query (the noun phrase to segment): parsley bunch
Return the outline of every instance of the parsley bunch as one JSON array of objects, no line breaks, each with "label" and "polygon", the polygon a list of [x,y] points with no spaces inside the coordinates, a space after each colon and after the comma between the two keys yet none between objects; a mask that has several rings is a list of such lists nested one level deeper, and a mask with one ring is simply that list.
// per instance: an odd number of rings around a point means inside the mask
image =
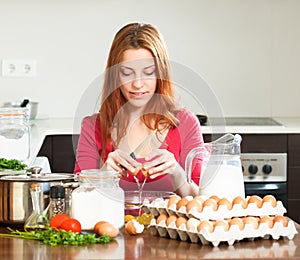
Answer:
[{"label": "parsley bunch", "polygon": [[27,165],[23,163],[18,160],[14,159],[10,159],[0,158],[0,170],[3,169],[19,170],[23,170],[27,168]]},{"label": "parsley bunch", "polygon": [[0,234],[0,236],[10,237],[14,237],[41,241],[42,243],[47,244],[52,246],[61,245],[84,245],[101,243],[106,244],[114,240],[114,239],[105,234],[99,237],[94,234],[80,234],[74,233],[70,231],[60,230],[55,230],[49,227],[44,230],[24,231],[20,231],[9,228],[7,229],[11,232],[8,234]]}]

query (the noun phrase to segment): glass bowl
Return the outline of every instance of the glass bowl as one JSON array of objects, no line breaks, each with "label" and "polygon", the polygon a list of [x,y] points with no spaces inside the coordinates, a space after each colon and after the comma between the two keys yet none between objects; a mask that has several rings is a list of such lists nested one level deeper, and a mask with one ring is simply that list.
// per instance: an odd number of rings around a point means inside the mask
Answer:
[{"label": "glass bowl", "polygon": [[125,215],[130,215],[137,216],[142,214],[143,213],[141,209],[142,205],[145,203],[150,203],[157,198],[161,198],[166,199],[170,198],[173,195],[175,195],[175,193],[168,191],[125,191]]}]

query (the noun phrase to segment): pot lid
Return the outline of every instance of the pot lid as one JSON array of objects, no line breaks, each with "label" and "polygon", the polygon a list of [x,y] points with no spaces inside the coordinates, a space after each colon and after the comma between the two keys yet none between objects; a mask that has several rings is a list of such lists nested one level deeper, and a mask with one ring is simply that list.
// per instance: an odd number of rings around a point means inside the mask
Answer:
[{"label": "pot lid", "polygon": [[34,182],[32,181],[39,182],[60,181],[69,180],[74,180],[78,177],[77,176],[73,174],[61,173],[47,173],[49,174],[44,173],[46,174],[31,175],[23,174],[4,176],[0,177],[0,181],[11,181]]}]

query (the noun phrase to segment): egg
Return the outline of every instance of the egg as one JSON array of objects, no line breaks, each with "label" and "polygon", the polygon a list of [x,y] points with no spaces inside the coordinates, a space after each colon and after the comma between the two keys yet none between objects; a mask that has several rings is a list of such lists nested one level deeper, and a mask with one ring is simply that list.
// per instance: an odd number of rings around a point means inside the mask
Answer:
[{"label": "egg", "polygon": [[94,231],[95,233],[97,229],[98,231],[99,225],[100,227],[103,223],[107,223],[107,221],[101,221],[97,222],[94,226]]},{"label": "egg", "polygon": [[213,195],[208,198],[213,199],[217,202],[221,199],[216,195]]},{"label": "egg", "polygon": [[196,227],[200,224],[200,220],[199,220],[195,218],[190,218],[187,220],[186,227],[187,225],[187,230],[191,230],[193,228],[198,228]]},{"label": "egg", "polygon": [[194,199],[190,201],[189,201],[186,206],[186,212],[189,213],[189,212],[192,208],[196,208],[197,212],[201,213],[200,212],[202,211],[203,207],[203,205],[200,200]]},{"label": "egg", "polygon": [[226,205],[227,209],[230,210],[232,209],[232,204],[227,198],[223,198],[219,200],[217,204],[218,204],[218,208],[220,205]]},{"label": "egg", "polygon": [[262,219],[259,220],[259,224],[264,223],[266,223],[269,228],[272,228],[274,223],[273,222],[273,217],[267,215],[260,218]]},{"label": "egg", "polygon": [[141,168],[141,170],[142,174],[146,177],[144,178],[148,178],[150,176],[148,172],[148,170],[146,170],[143,168]]},{"label": "egg", "polygon": [[284,227],[287,227],[288,225],[288,219],[286,217],[279,215],[277,216],[275,216],[273,220],[274,225],[276,222],[280,222]]},{"label": "egg", "polygon": [[218,206],[217,203],[218,202],[214,199],[210,198],[206,200],[205,200],[203,204],[203,207],[207,207],[208,205],[208,207],[212,207],[213,210],[216,211]]},{"label": "egg", "polygon": [[193,199],[199,201],[203,204],[204,200],[202,196],[196,195],[196,197],[195,195]]},{"label": "egg", "polygon": [[184,217],[178,217],[176,221],[176,227],[180,227],[182,224],[186,224],[187,223],[187,219]]},{"label": "egg", "polygon": [[177,203],[181,198],[179,195],[173,195],[169,198],[167,206],[168,208],[172,205]]},{"label": "egg", "polygon": [[137,220],[133,219],[131,220],[125,224],[125,230],[128,234],[133,235],[139,234],[143,232],[144,230],[144,225],[139,223],[138,222]]},{"label": "egg", "polygon": [[224,231],[228,231],[229,229],[229,225],[228,221],[224,220],[217,220],[214,224],[214,229],[219,226],[223,228]]},{"label": "egg", "polygon": [[160,215],[159,215],[156,221],[157,225],[158,224],[165,220],[166,221],[168,217],[166,214],[162,214]]},{"label": "egg", "polygon": [[173,215],[171,216],[169,216],[166,221],[166,225],[169,226],[172,222],[176,222],[177,218],[177,216]]},{"label": "egg", "polygon": [[258,226],[259,223],[257,218],[252,216],[246,216],[248,217],[244,217],[243,220],[243,221],[245,225],[248,224],[252,225],[255,230],[256,228],[257,230]]},{"label": "egg", "polygon": [[238,196],[234,198],[232,202],[233,207],[235,205],[241,205],[242,208],[245,209],[247,208],[247,204],[246,200],[242,197],[240,196]]},{"label": "egg", "polygon": [[262,203],[267,202],[271,203],[272,207],[276,207],[277,203],[277,202],[276,198],[272,195],[267,195],[263,197]]},{"label": "egg", "polygon": [[108,236],[112,238],[116,237],[119,233],[119,228],[118,230],[115,226],[108,222],[104,222],[97,226],[97,229],[94,230],[97,235],[102,236],[103,234],[107,234]]},{"label": "egg", "polygon": [[201,221],[199,225],[197,227],[198,232],[203,231],[201,230],[207,229],[209,233],[213,232],[214,226],[213,222],[212,222],[208,220],[203,220],[205,221]]},{"label": "egg", "polygon": [[229,220],[229,225],[230,227],[234,225],[238,225],[239,229],[242,230],[244,229],[244,223],[242,219],[237,217],[235,217]]},{"label": "egg", "polygon": [[248,200],[247,203],[248,205],[252,203],[255,203],[258,208],[261,208],[262,204],[262,198],[256,195],[252,195]]},{"label": "egg", "polygon": [[189,201],[188,199],[184,197],[185,198],[181,198],[176,204],[176,210],[178,210],[182,207],[185,207]]}]

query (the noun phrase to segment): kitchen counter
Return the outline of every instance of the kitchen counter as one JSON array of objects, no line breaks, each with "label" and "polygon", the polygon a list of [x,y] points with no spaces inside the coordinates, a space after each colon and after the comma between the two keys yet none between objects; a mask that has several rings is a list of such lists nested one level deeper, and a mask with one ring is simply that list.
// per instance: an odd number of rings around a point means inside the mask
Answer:
[{"label": "kitchen counter", "polygon": [[[65,118],[50,118],[48,119],[38,119],[30,121],[31,129],[31,134],[30,155],[29,159],[25,162],[29,165],[33,162],[41,147],[46,136],[49,135],[65,135],[80,134],[81,119]],[[234,125],[224,127],[216,126],[213,127],[209,126],[202,126],[202,130],[203,134],[210,134],[230,132],[230,133],[249,134],[285,134],[300,133],[300,118],[273,118],[278,122],[283,125],[267,126],[252,126],[244,125],[242,126],[238,125],[234,126]]]},{"label": "kitchen counter", "polygon": [[[15,238],[0,237],[0,259],[22,259],[26,260],[49,259],[67,259],[71,260],[80,259],[171,259],[275,259],[300,259],[300,227],[297,223],[296,226],[298,232],[292,240],[285,239],[273,240],[256,239],[251,241],[247,240],[241,241],[229,246],[225,243],[221,243],[217,248],[210,245],[205,245],[197,244],[153,236],[146,230],[143,234],[135,236],[131,236],[122,232],[117,238],[115,242],[105,245],[100,244],[96,245],[82,246],[53,246],[45,245],[35,241]],[[0,226],[0,233],[5,232],[5,228]]]}]

